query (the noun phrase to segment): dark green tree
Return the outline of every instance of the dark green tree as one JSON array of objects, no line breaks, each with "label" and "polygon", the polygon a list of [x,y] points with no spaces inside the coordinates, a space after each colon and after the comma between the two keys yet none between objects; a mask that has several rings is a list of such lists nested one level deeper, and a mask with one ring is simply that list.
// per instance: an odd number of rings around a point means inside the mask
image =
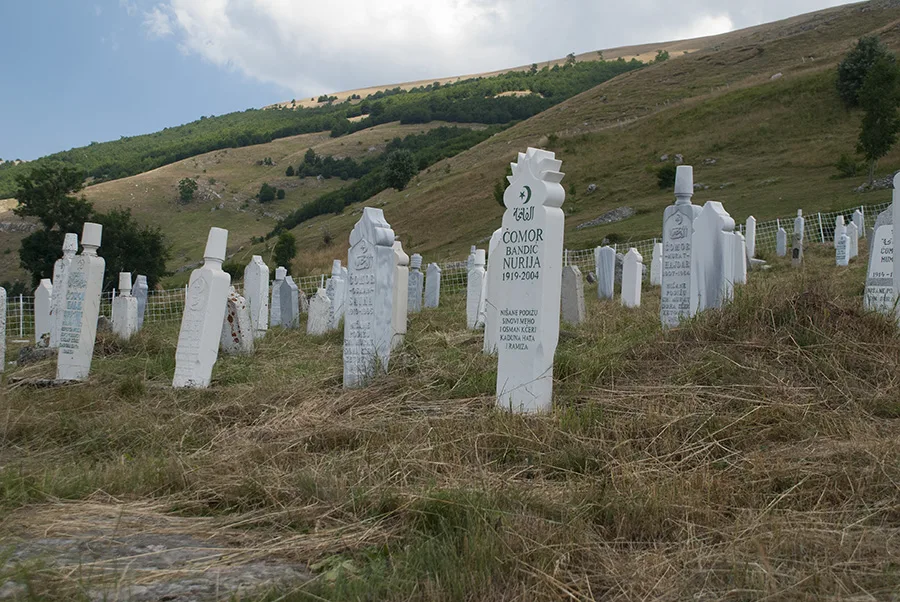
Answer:
[{"label": "dark green tree", "polygon": [[82,225],[92,213],[92,206],[86,199],[70,196],[83,190],[84,174],[82,170],[57,163],[52,163],[36,166],[27,173],[17,175],[15,179],[17,187],[14,196],[19,204],[14,210],[15,214],[22,217],[33,217],[38,219],[46,231],[57,229],[62,232],[59,236],[60,248],[65,232],[80,232]]},{"label": "dark green tree", "polygon": [[392,153],[387,159],[385,169],[385,182],[387,186],[402,191],[417,172],[416,168],[417,164],[412,154],[403,148]]},{"label": "dark green tree", "polygon": [[667,163],[659,168],[657,171],[657,182],[660,189],[670,189],[674,187],[676,178],[677,166],[672,163]]},{"label": "dark green tree", "polygon": [[275,187],[271,186],[267,183],[263,183],[260,190],[258,194],[258,198],[259,202],[264,203],[273,201],[276,197],[277,191]]},{"label": "dark green tree", "polygon": [[288,166],[285,172],[286,177],[292,177],[295,175],[295,171],[293,166]]},{"label": "dark green tree", "polygon": [[868,178],[870,186],[874,179],[874,172],[877,161],[887,153],[896,141],[900,127],[900,117],[897,110],[900,105],[900,70],[895,61],[883,55],[872,64],[858,93],[858,102],[865,112],[862,121],[857,150],[862,153],[869,163]]},{"label": "dark green tree", "polygon": [[102,214],[95,214],[92,219],[103,225],[102,244],[98,252],[106,261],[104,288],[108,290],[118,286],[118,274],[126,271],[147,276],[148,286],[153,289],[160,278],[166,274],[166,261],[171,257],[160,227],[142,226],[133,219],[130,209],[118,208]]},{"label": "dark green tree", "polygon": [[311,165],[315,164],[317,156],[314,150],[310,148],[306,152],[304,156],[304,164]]},{"label": "dark green tree", "polygon": [[184,178],[178,183],[179,197],[182,203],[186,203],[192,201],[194,197],[194,195],[198,188],[197,182],[191,178]]},{"label": "dark green tree", "polygon": [[279,236],[273,248],[272,258],[276,266],[281,266],[286,268],[289,274],[291,271],[291,262],[296,255],[296,241],[294,235],[289,232],[282,232]]},{"label": "dark green tree", "polygon": [[285,197],[286,193],[284,189],[278,189],[276,195],[277,199],[282,201]]},{"label": "dark green tree", "polygon": [[842,100],[847,107],[855,107],[860,105],[858,96],[869,70],[879,58],[883,57],[890,61],[895,61],[894,55],[883,45],[877,36],[866,36],[859,39],[858,43],[845,57],[839,65],[836,84],[838,92]]},{"label": "dark green tree", "polygon": [[669,52],[665,50],[658,50],[655,58],[653,63],[660,63],[665,61],[670,58]]},{"label": "dark green tree", "polygon": [[567,54],[565,62],[565,66],[571,66],[576,64],[576,57],[574,52]]}]

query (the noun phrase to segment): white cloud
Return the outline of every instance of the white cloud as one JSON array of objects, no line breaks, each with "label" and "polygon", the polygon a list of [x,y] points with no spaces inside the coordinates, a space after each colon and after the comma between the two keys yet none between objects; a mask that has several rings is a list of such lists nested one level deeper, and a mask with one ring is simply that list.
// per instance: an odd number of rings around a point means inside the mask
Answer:
[{"label": "white cloud", "polygon": [[705,15],[688,25],[686,28],[676,30],[673,34],[673,39],[686,39],[702,37],[725,33],[735,29],[732,19],[727,15]]},{"label": "white cloud", "polygon": [[134,2],[127,0],[119,0],[119,6],[125,10],[128,16],[134,16],[137,12],[137,6]]},{"label": "white cloud", "polygon": [[149,12],[144,12],[144,16],[143,25],[149,36],[153,38],[159,38],[171,35],[173,32],[173,25],[169,15],[160,6],[156,6]]}]

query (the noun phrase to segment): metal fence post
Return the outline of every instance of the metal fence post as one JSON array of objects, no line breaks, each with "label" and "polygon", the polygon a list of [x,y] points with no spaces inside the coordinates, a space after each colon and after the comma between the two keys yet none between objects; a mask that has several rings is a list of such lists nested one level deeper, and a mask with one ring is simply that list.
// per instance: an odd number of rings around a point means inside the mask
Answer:
[{"label": "metal fence post", "polygon": [[20,294],[19,299],[19,339],[24,338],[24,298],[23,294]]}]

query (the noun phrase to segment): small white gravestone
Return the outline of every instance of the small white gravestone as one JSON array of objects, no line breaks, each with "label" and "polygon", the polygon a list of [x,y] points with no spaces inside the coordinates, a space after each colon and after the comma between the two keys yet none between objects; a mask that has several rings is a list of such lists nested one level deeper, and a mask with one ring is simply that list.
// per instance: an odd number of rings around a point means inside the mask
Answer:
[{"label": "small white gravestone", "polygon": [[410,257],[410,266],[408,288],[408,302],[407,300],[408,311],[412,313],[419,313],[422,309],[422,305],[424,286],[424,275],[421,270],[423,260],[421,254],[415,253]]},{"label": "small white gravestone", "polygon": [[173,388],[205,388],[209,386],[213,367],[218,357],[223,323],[225,319],[227,299],[230,289],[230,275],[222,270],[222,264],[225,259],[228,230],[212,227],[209,233],[202,266],[191,273],[176,351],[176,363]]},{"label": "small white gravestone", "polygon": [[66,289],[66,301],[60,333],[57,372],[57,380],[85,380],[89,374],[96,334],[105,266],[105,260],[96,254],[102,239],[102,225],[94,223],[86,222],[83,227],[82,236],[82,253],[74,257],[70,266]]},{"label": "small white gravestone", "polygon": [[300,303],[299,290],[293,279],[290,275],[286,275],[280,291],[281,325],[285,328],[298,328],[300,316]]},{"label": "small white gravestone", "polygon": [[561,310],[562,320],[567,323],[574,325],[582,324],[586,320],[586,315],[584,295],[584,286],[582,274],[578,266],[564,266],[562,273]]},{"label": "small white gravestone", "polygon": [[622,286],[621,302],[624,307],[635,308],[640,307],[641,301],[641,287],[643,267],[643,259],[639,252],[634,248],[630,248],[625,257],[623,265]]},{"label": "small white gravestone", "polygon": [[132,295],[132,280],[130,272],[119,272],[119,294],[113,300],[111,318],[113,332],[122,339],[128,340],[138,331],[138,299]]},{"label": "small white gravestone", "polygon": [[595,272],[597,279],[597,291],[598,299],[613,299],[614,295],[616,264],[616,253],[614,248],[607,246],[603,246],[595,248]]},{"label": "small white gravestone", "polygon": [[836,248],[840,239],[840,237],[846,234],[846,228],[844,218],[841,214],[835,218],[835,225],[833,245]]},{"label": "small white gravestone", "polygon": [[349,284],[345,315],[343,358],[344,373],[343,382],[345,388],[361,388],[374,377],[378,368],[387,371],[391,351],[392,323],[393,283],[396,264],[396,256],[393,249],[394,235],[381,209],[366,207],[350,235],[350,248],[348,252]]},{"label": "small white gravestone", "polygon": [[501,243],[497,253],[502,259],[501,285],[495,298],[501,320],[497,382],[497,403],[502,408],[517,412],[536,412],[549,410],[552,402],[554,356],[559,336],[564,223],[565,219],[561,207],[565,199],[565,191],[560,182],[565,175],[559,171],[561,165],[552,152],[530,148],[524,153],[518,153],[518,162],[511,165],[513,175],[508,177],[510,183],[504,194],[505,212],[503,216]]},{"label": "small white gravestone", "polygon": [[779,257],[785,257],[787,254],[787,234],[783,227],[779,227],[776,233],[776,255]]},{"label": "small white gravestone", "polygon": [[475,261],[476,246],[472,245],[470,248],[470,252],[467,258],[467,274],[474,267]]},{"label": "small white gravestone", "polygon": [[51,329],[51,307],[53,291],[52,281],[49,279],[41,279],[39,285],[35,291],[34,296],[34,316],[35,342],[40,343],[45,336],[49,340]]},{"label": "small white gravestone", "polygon": [[745,230],[744,234],[745,238],[746,255],[748,260],[755,258],[756,242],[756,234],[757,222],[754,216],[750,215],[745,222]]},{"label": "small white gravestone", "polygon": [[403,341],[407,332],[408,320],[408,275],[409,257],[402,248],[401,241],[395,240],[393,247],[396,259],[393,286],[392,317],[392,334],[391,343],[392,349],[396,349]]},{"label": "small white gravestone", "polygon": [[848,259],[853,259],[858,256],[859,236],[859,231],[857,225],[851,221],[846,227],[846,234],[849,238],[848,255]]},{"label": "small white gravestone", "polygon": [[[334,260],[333,262],[331,283],[332,287],[331,304],[329,312],[329,322],[328,326],[330,330],[337,330],[340,326],[341,321],[344,315],[347,290],[347,281],[345,275],[345,268],[342,267],[340,260]],[[310,313],[311,311],[311,301],[310,303]]]},{"label": "small white gravestone", "polygon": [[0,287],[0,374],[5,370],[6,334],[7,297],[6,288]]},{"label": "small white gravestone", "polygon": [[425,299],[424,303],[426,308],[437,308],[440,304],[441,276],[442,271],[439,265],[435,263],[428,264],[426,272],[425,291]]},{"label": "small white gravestone", "polygon": [[254,338],[263,338],[268,330],[269,318],[269,284],[270,270],[260,255],[253,255],[250,261],[245,268],[243,277],[244,293],[243,297],[248,308],[252,326]]},{"label": "small white gravestone", "polygon": [[864,213],[860,207],[853,212],[852,217],[852,221],[856,226],[859,236],[861,237],[865,236],[865,226]]},{"label": "small white gravestone", "polygon": [[734,221],[723,208],[720,202],[707,201],[693,224],[691,275],[691,315],[713,308],[721,308],[732,295],[733,281],[727,277],[733,274],[733,234]]},{"label": "small white gravestone", "polygon": [[748,252],[746,248],[746,244],[745,237],[739,232],[733,233],[735,246],[733,253],[733,272],[734,284],[746,284],[748,276],[748,267],[747,258]]},{"label": "small white gravestone", "polygon": [[794,227],[793,234],[799,235],[801,244],[803,243],[805,234],[805,218],[803,217],[802,210],[798,209],[797,212],[797,216],[794,221]]},{"label": "small white gravestone", "polygon": [[[248,302],[242,295],[238,294],[234,286],[231,286],[226,299],[226,307],[225,316],[222,326],[220,340],[220,347],[223,352],[229,355],[243,355],[252,353],[254,347],[255,331]],[[265,297],[268,298],[267,290]]]},{"label": "small white gravestone", "polygon": [[837,241],[835,246],[836,264],[838,266],[847,266],[849,263],[849,254],[850,238],[845,234],[841,234]]},{"label": "small white gravestone", "polygon": [[475,329],[477,324],[486,274],[485,267],[485,251],[482,249],[476,249],[474,256],[473,267],[468,271],[467,284],[466,310],[467,328],[471,330]]},{"label": "small white gravestone", "polygon": [[502,275],[503,271],[502,258],[498,253],[501,245],[502,228],[498,228],[492,235],[489,243],[488,266],[486,277],[486,291],[482,302],[485,309],[484,324],[483,353],[490,355],[496,354],[498,348],[500,331],[500,318],[496,298],[502,284]]},{"label": "small white gravestone", "polygon": [[688,318],[693,313],[692,306],[694,280],[692,276],[692,262],[694,243],[693,234],[695,230],[694,222],[701,208],[690,204],[693,193],[693,175],[691,166],[680,165],[676,167],[675,203],[665,209],[663,221],[663,264],[662,268],[660,317],[663,328],[676,327],[681,320]]},{"label": "small white gravestone", "polygon": [[801,234],[795,233],[793,236],[793,241],[791,253],[791,257],[792,267],[799,267],[802,265],[803,257],[803,238]]},{"label": "small white gravestone", "polygon": [[328,297],[326,289],[318,288],[317,293],[309,300],[309,308],[307,322],[307,335],[318,336],[326,334],[329,330],[331,314],[331,301]]},{"label": "small white gravestone", "polygon": [[653,247],[650,270],[650,284],[653,286],[660,286],[662,282],[662,263],[663,247],[662,243],[655,243]]},{"label": "small white gravestone", "polygon": [[893,271],[894,267],[893,232],[893,208],[889,208],[877,216],[873,235],[870,241],[870,252],[864,299],[864,309],[876,311],[890,316],[894,310]]},{"label": "small white gravestone", "polygon": [[133,294],[137,300],[137,329],[140,330],[143,325],[147,307],[149,294],[149,288],[146,275],[137,275],[133,290]]},{"label": "small white gravestone", "polygon": [[[900,224],[900,173],[896,173],[893,179],[892,206],[892,224]],[[893,286],[893,296],[894,300],[900,299],[900,264],[900,253],[893,253],[893,270],[892,274]],[[900,303],[892,309],[896,312],[896,317],[900,320]]]},{"label": "small white gravestone", "polygon": [[78,247],[78,234],[66,232],[62,248],[63,256],[54,263],[53,276],[53,293],[50,312],[51,325],[49,347],[58,348],[63,315],[66,303],[67,280],[71,264]]},{"label": "small white gravestone", "polygon": [[287,274],[286,268],[280,266],[275,269],[275,279],[271,287],[271,300],[269,305],[270,317],[269,323],[271,327],[281,325],[282,316],[281,301],[281,289],[284,285]]}]

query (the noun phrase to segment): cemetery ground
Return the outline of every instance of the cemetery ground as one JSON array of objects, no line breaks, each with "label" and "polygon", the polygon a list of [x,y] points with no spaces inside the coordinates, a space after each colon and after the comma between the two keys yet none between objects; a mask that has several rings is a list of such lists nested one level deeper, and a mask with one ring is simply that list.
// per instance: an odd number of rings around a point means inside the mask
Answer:
[{"label": "cemetery ground", "polygon": [[[178,325],[149,325],[127,344],[101,334],[88,384],[43,390],[8,383],[0,400],[0,594],[28,599],[194,599],[203,595],[266,600],[591,600],[754,600],[891,599],[900,589],[900,337],[889,318],[861,310],[866,252],[848,268],[835,268],[833,248],[813,245],[796,271],[788,258],[765,257],[773,265],[736,290],[734,302],[663,334],[658,323],[658,290],[645,287],[643,307],[634,310],[598,300],[588,286],[588,321],[575,329],[564,325],[555,362],[554,412],[546,415],[514,416],[494,408],[496,359],[482,356],[482,334],[465,330],[464,295],[443,295],[441,308],[411,315],[406,342],[392,355],[390,371],[364,390],[343,390],[340,332],[309,338],[304,329],[272,329],[252,357],[219,357],[210,390],[171,390]],[[5,378],[53,376],[51,362],[11,370]],[[259,586],[235,594],[237,583]]]}]

